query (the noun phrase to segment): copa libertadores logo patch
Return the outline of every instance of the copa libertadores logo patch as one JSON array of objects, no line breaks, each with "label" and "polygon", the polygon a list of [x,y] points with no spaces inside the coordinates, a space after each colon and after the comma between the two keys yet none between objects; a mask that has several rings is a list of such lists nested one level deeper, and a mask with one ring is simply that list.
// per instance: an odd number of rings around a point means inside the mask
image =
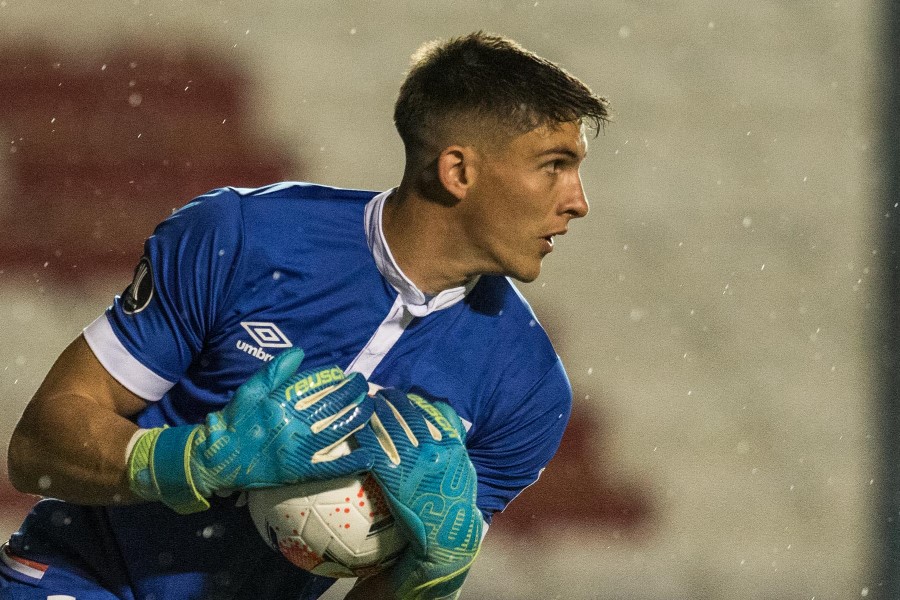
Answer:
[{"label": "copa libertadores logo patch", "polygon": [[153,297],[154,289],[151,264],[148,258],[144,255],[139,262],[135,270],[132,282],[121,295],[124,312],[129,315],[139,313],[147,307]]}]

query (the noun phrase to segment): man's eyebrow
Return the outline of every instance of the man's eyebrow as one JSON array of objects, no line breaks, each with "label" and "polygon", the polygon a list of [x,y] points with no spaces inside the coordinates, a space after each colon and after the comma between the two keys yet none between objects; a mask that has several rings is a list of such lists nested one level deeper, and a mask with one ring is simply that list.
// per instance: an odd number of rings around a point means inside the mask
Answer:
[{"label": "man's eyebrow", "polygon": [[542,157],[547,155],[558,154],[564,155],[574,160],[579,160],[583,158],[587,155],[586,148],[584,153],[580,154],[569,147],[563,146],[557,146],[540,152],[535,156]]}]

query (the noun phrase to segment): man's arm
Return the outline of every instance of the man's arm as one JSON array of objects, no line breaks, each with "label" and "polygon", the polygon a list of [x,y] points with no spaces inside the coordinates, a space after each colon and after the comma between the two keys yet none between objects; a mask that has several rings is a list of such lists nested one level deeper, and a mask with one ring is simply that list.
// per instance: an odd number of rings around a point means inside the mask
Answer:
[{"label": "man's arm", "polygon": [[[331,460],[320,460],[319,453],[337,444],[365,425],[374,408],[365,380],[358,374],[345,375],[337,366],[297,372],[304,355],[301,349],[291,349],[276,357],[240,386],[222,410],[207,414],[204,423],[146,429],[137,437],[138,428],[126,418],[139,412],[147,403],[124,390],[99,363],[81,337],[58,360],[24,414],[11,441],[9,459],[11,479],[19,490],[85,504],[108,504],[143,500],[161,501],[182,514],[209,508],[208,498],[217,491],[267,487],[314,479],[325,479],[369,470],[371,461],[363,450]],[[132,438],[136,441],[127,460],[126,453]]]},{"label": "man's arm", "polygon": [[79,336],[58,358],[24,412],[12,435],[8,453],[9,477],[15,488],[22,492],[54,497],[76,503],[98,505],[133,502],[137,500],[129,489],[126,467],[126,448],[138,427],[128,419],[146,407],[146,401],[129,391],[111,376],[97,359],[83,337]]}]

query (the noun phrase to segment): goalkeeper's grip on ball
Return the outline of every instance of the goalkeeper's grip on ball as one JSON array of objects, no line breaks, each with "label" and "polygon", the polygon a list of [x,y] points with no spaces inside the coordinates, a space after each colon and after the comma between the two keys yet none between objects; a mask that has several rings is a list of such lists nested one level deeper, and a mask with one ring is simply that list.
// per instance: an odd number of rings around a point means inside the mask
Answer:
[{"label": "goalkeeper's grip on ball", "polygon": [[127,470],[131,492],[146,500],[162,502],[182,515],[206,510],[210,505],[207,499],[214,493],[278,486],[318,479],[326,479],[363,472],[371,467],[372,461],[365,449],[334,457],[330,452],[367,423],[374,411],[374,400],[367,395],[368,385],[360,374],[346,374],[336,366],[297,372],[304,356],[301,349],[293,349],[280,354],[238,388],[228,404],[219,411],[208,414],[202,424],[139,430],[128,458]]},{"label": "goalkeeper's grip on ball", "polygon": [[430,402],[420,395],[387,389],[376,393],[375,413],[368,424],[356,437],[361,447],[367,449],[376,458],[372,471],[410,541],[407,551],[388,573],[396,597],[404,600],[455,599],[480,548],[484,522],[476,502],[477,476],[465,447],[465,431],[459,418],[450,405],[441,401]]}]

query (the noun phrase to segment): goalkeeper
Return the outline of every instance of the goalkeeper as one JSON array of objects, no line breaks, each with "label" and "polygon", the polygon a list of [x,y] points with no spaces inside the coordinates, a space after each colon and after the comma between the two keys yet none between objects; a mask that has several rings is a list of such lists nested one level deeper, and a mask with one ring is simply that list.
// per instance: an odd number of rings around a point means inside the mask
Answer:
[{"label": "goalkeeper", "polygon": [[[318,598],[334,581],[294,567],[259,536],[245,506],[243,490],[371,470],[381,483],[411,542],[396,566],[356,583],[354,598],[450,598],[457,597],[493,516],[536,479],[557,449],[570,412],[571,392],[565,371],[544,330],[511,280],[534,281],[559,236],[589,211],[580,176],[589,130],[598,131],[607,117],[607,104],[574,76],[506,38],[480,33],[425,45],[415,55],[395,105],[394,121],[405,147],[405,167],[397,188],[375,193],[291,181],[256,189],[220,188],[195,199],[164,220],[147,240],[131,284],[59,357],[20,419],[9,446],[9,475],[18,490],[43,496],[0,552],[0,600],[58,597],[82,600],[302,600]],[[328,449],[355,434],[359,449],[330,462]],[[369,387],[384,388],[374,398],[365,393]]]}]

